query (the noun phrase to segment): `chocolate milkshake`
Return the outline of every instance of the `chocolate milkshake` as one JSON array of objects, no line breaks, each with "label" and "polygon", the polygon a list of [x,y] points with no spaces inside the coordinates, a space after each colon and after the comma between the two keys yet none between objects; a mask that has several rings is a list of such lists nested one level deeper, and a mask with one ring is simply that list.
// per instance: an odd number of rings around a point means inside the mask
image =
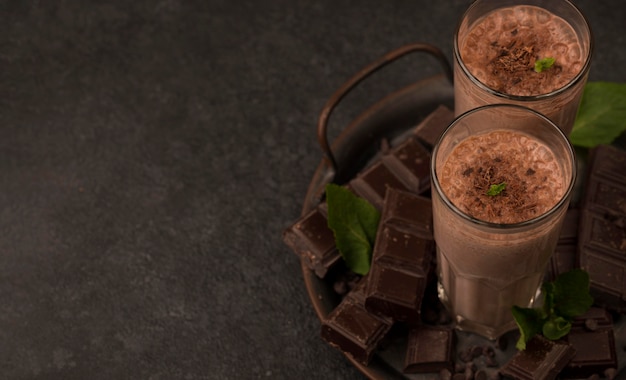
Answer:
[{"label": "chocolate milkshake", "polygon": [[500,0],[477,0],[466,12],[455,34],[455,115],[482,105],[505,102],[527,106],[547,116],[567,134],[571,132],[588,73],[591,55],[591,33],[582,14],[568,0],[557,0],[550,2],[542,2],[531,0],[509,1],[505,7]]},{"label": "chocolate milkshake", "polygon": [[433,182],[433,216],[441,299],[451,311],[459,328],[493,339],[516,327],[510,310],[513,305],[526,307],[532,304],[557,241],[575,177],[574,155],[570,144],[560,130],[545,117],[526,108],[509,105],[491,105],[474,110],[456,119],[446,131],[433,152],[431,171]]}]

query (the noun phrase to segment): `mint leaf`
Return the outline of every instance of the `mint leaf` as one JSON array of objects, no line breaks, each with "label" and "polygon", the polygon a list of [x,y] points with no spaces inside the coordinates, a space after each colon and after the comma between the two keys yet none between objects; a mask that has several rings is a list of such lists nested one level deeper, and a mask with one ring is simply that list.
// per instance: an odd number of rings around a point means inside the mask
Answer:
[{"label": "mint leaf", "polygon": [[569,137],[573,145],[582,147],[591,148],[601,144],[610,144],[617,137],[626,130],[626,83],[598,82],[588,82],[585,87],[578,112],[576,118],[572,131]]},{"label": "mint leaf", "polygon": [[333,231],[337,247],[349,269],[358,274],[364,275],[368,273],[370,268],[373,246],[380,218],[380,214],[378,210],[364,199],[357,196],[346,188],[333,184],[327,184],[326,189],[326,194],[328,209],[328,226]]},{"label": "mint leaf", "polygon": [[593,299],[589,292],[590,283],[588,273],[581,269],[574,269],[568,272],[561,274],[553,281],[544,283],[542,287],[543,306],[535,308],[524,308],[514,305],[511,310],[520,331],[520,337],[516,345],[519,350],[525,350],[526,342],[536,334],[541,333],[548,339],[555,340],[567,335],[571,329],[571,323],[574,317],[584,314],[593,305]]},{"label": "mint leaf", "polygon": [[491,185],[489,189],[486,194],[490,196],[495,196],[499,194],[503,191],[505,190],[507,184],[504,182],[503,182],[499,184],[495,184]]},{"label": "mint leaf", "polygon": [[544,321],[539,310],[531,308],[524,308],[517,306],[513,306],[512,311],[516,324],[517,324],[521,334],[516,344],[516,348],[523,351],[526,347],[526,342],[535,335],[541,332]]},{"label": "mint leaf", "polygon": [[588,273],[580,269],[575,269],[559,276],[554,282],[554,310],[556,314],[567,318],[571,318],[585,313],[593,305],[593,298],[589,293],[590,281]]},{"label": "mint leaf", "polygon": [[569,333],[571,329],[571,322],[562,317],[556,316],[552,316],[554,317],[544,322],[542,329],[542,334],[547,338],[551,340],[556,340],[561,338]]},{"label": "mint leaf", "polygon": [[535,72],[540,73],[545,70],[550,68],[555,63],[556,59],[551,57],[547,57],[542,59],[536,60],[534,67]]}]

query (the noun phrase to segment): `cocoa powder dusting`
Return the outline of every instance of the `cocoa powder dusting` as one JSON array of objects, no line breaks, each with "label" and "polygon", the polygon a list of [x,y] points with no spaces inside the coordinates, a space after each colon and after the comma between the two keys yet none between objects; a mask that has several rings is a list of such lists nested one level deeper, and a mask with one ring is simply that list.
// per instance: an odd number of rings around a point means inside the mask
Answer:
[{"label": "cocoa powder dusting", "polygon": [[[440,182],[445,194],[461,210],[474,218],[495,223],[507,224],[520,222],[540,216],[554,206],[563,195],[565,188],[559,165],[549,149],[535,140],[520,133],[505,131],[495,131],[490,133],[470,137],[459,144],[450,155],[443,167],[440,178]],[[488,195],[490,186],[505,183],[506,187],[498,195]]]},{"label": "cocoa powder dusting", "polygon": [[[481,219],[492,220],[502,219],[506,215],[515,219],[527,220],[537,216],[537,206],[528,195],[533,192],[544,190],[542,186],[536,186],[529,190],[526,179],[520,176],[513,163],[506,157],[497,157],[493,159],[484,156],[472,164],[473,168],[468,168],[463,172],[469,172],[469,180],[473,185],[466,190],[466,195],[474,199],[468,208],[470,215]],[[497,195],[487,195],[491,185],[506,183],[505,189]]]},{"label": "cocoa powder dusting", "polygon": [[519,31],[515,29],[506,37],[491,43],[492,48],[500,52],[496,56],[487,63],[487,70],[491,76],[491,84],[495,90],[505,93],[510,93],[512,88],[519,87],[523,81],[525,86],[531,86],[537,88],[541,88],[545,84],[555,82],[562,71],[562,66],[557,62],[553,67],[540,73],[534,72],[535,62],[540,59],[545,58],[538,55],[536,46],[540,45],[537,34],[532,33],[528,30]]},{"label": "cocoa powder dusting", "polygon": [[[562,19],[540,8],[532,6],[516,6],[497,10],[488,15],[470,30],[461,47],[461,55],[466,66],[476,78],[490,88],[501,93],[519,96],[532,96],[552,92],[562,87],[572,80],[582,67],[584,58],[582,51],[581,44],[571,26]],[[534,70],[535,61],[552,57],[556,61],[550,68],[538,73]]]}]

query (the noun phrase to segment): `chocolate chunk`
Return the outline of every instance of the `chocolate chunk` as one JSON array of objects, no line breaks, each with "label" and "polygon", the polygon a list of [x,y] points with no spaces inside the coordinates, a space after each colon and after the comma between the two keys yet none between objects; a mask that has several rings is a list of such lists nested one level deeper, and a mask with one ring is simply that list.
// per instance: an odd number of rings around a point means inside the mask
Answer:
[{"label": "chocolate chunk", "polygon": [[528,379],[544,379],[548,380],[555,379],[561,370],[568,364],[575,354],[575,350],[569,343],[562,341],[552,341],[547,339],[540,335],[536,335],[527,342],[526,349],[518,352],[506,363],[500,371],[502,375],[515,379],[521,380]]},{"label": "chocolate chunk", "polygon": [[417,126],[414,131],[415,135],[430,148],[434,147],[439,138],[454,118],[454,114],[448,107],[441,105],[436,109]]},{"label": "chocolate chunk", "polygon": [[577,209],[569,209],[566,214],[559,238],[554,252],[550,259],[545,278],[546,281],[553,281],[559,275],[574,269],[577,265],[577,239],[579,223],[579,217],[580,211]]},{"label": "chocolate chunk", "polygon": [[335,240],[333,232],[328,226],[326,216],[321,212],[319,208],[315,208],[283,232],[283,242],[288,246],[303,259],[307,266],[316,273],[316,275],[323,278],[331,266],[339,260],[340,256],[335,244]]},{"label": "chocolate chunk", "polygon": [[420,194],[426,192],[430,187],[430,154],[423,145],[414,138],[409,137],[405,141],[395,148],[388,154],[382,156],[382,160],[387,167],[400,179],[408,190],[416,194]]},{"label": "chocolate chunk", "polygon": [[360,173],[350,182],[350,186],[357,195],[367,200],[379,210],[382,210],[385,195],[388,188],[393,188],[398,189],[409,190],[387,166],[382,161],[378,161]]},{"label": "chocolate chunk", "polygon": [[574,319],[570,333],[564,339],[571,344],[576,351],[576,355],[559,375],[564,378],[576,378],[589,377],[595,374],[602,375],[605,371],[618,368],[617,356],[611,315],[604,308],[591,308],[587,313]]},{"label": "chocolate chunk", "polygon": [[365,306],[369,311],[390,317],[397,321],[418,323],[422,300],[428,281],[428,275],[434,255],[434,243],[431,232],[432,228],[431,203],[430,199],[389,188],[387,192],[375,243],[366,294]]},{"label": "chocolate chunk", "polygon": [[613,329],[607,330],[588,331],[582,330],[573,330],[567,335],[566,340],[573,346],[576,351],[576,355],[562,372],[561,375],[564,378],[578,378],[590,376],[594,374],[601,374],[606,370],[613,368],[617,368],[617,358],[615,348],[615,342]]},{"label": "chocolate chunk", "polygon": [[406,373],[418,373],[439,372],[443,370],[454,372],[454,353],[456,342],[456,336],[453,330],[450,328],[437,327],[425,325],[421,325],[411,330],[409,334],[406,353],[404,371]]},{"label": "chocolate chunk", "polygon": [[390,191],[390,198],[381,221],[388,225],[393,225],[401,229],[413,232],[418,235],[426,239],[433,240],[432,217],[432,204],[429,198],[414,195],[405,191]]},{"label": "chocolate chunk", "polygon": [[349,355],[359,362],[367,365],[371,359],[377,347],[390,330],[393,324],[391,319],[375,315],[367,311],[364,306],[365,297],[364,292],[367,278],[363,278],[355,288],[347,294],[341,302],[322,322],[321,337],[332,346]]},{"label": "chocolate chunk", "polygon": [[624,168],[626,164],[626,152],[615,147],[601,144],[590,152],[587,180],[581,211],[578,246],[580,267],[588,272],[590,276],[592,294],[597,304],[604,306],[617,311],[626,311],[626,244],[626,172]]}]

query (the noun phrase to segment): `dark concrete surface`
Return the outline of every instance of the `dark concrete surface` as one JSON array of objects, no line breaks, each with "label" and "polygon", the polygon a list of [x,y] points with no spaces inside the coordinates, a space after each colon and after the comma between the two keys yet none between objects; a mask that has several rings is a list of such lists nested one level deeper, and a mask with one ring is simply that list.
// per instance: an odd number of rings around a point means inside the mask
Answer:
[{"label": "dark concrete surface", "polygon": [[[450,56],[454,24],[471,1],[341,1],[319,0],[227,1],[223,0],[71,1],[0,1],[0,379],[358,379],[363,377],[342,355],[319,339],[319,324],[303,285],[298,258],[281,242],[280,232],[298,217],[308,183],[322,156],[314,135],[318,114],[331,93],[363,66],[390,50],[414,41],[431,42]],[[619,0],[577,0],[593,27],[597,42],[590,80],[626,81],[625,9]],[[393,90],[440,71],[432,59],[416,57],[399,62],[362,85],[336,112],[332,122],[334,135],[368,105]]]}]

